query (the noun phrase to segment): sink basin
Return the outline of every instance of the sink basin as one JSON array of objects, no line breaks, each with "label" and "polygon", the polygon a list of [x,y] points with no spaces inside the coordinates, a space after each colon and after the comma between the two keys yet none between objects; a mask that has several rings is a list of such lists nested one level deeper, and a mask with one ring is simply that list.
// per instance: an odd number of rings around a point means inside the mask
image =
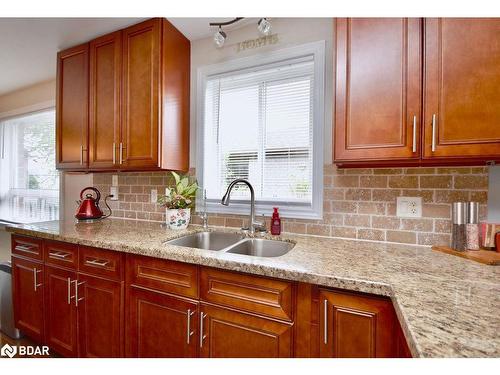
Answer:
[{"label": "sink basin", "polygon": [[244,255],[266,257],[277,257],[285,254],[289,252],[294,246],[294,244],[288,242],[254,238],[252,239],[247,239],[230,248],[226,253],[231,253]]},{"label": "sink basin", "polygon": [[199,232],[164,242],[167,244],[201,249],[218,251],[228,247],[243,239],[242,235],[236,233],[216,232]]}]

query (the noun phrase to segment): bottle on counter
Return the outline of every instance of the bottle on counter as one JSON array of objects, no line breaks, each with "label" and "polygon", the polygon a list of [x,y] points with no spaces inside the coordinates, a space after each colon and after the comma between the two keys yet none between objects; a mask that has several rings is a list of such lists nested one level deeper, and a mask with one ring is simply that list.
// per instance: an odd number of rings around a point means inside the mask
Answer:
[{"label": "bottle on counter", "polygon": [[463,251],[467,249],[467,243],[466,230],[468,206],[467,202],[453,202],[452,211],[452,248],[458,251]]},{"label": "bottle on counter", "polygon": [[466,250],[480,250],[479,241],[479,202],[467,202],[467,213],[466,236]]},{"label": "bottle on counter", "polygon": [[274,235],[280,235],[281,231],[281,220],[278,212],[278,208],[276,207],[273,208],[274,211],[272,215],[271,222],[271,234]]}]

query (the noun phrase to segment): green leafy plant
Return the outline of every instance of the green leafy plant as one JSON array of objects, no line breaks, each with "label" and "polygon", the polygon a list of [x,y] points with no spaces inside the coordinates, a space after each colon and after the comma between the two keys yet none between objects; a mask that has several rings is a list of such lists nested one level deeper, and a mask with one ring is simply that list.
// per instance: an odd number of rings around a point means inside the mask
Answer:
[{"label": "green leafy plant", "polygon": [[159,195],[157,202],[160,206],[169,209],[181,209],[193,207],[197,191],[199,187],[196,181],[190,183],[188,176],[181,176],[175,172],[171,172],[175,180],[175,186],[167,188],[165,195]]}]

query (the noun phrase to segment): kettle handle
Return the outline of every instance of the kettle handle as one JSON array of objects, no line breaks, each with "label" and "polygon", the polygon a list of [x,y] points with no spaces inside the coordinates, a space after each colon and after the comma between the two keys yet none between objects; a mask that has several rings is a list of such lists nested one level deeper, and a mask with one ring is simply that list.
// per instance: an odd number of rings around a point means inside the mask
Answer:
[{"label": "kettle handle", "polygon": [[82,200],[84,199],[83,195],[85,191],[90,190],[94,191],[96,194],[96,204],[97,206],[101,197],[99,190],[93,187],[87,187],[83,189],[80,194],[80,199]]}]

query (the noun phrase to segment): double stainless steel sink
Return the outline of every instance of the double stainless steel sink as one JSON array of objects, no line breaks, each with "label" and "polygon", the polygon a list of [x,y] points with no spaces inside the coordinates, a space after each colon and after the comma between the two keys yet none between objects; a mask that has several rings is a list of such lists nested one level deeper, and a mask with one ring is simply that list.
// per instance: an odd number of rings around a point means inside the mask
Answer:
[{"label": "double stainless steel sink", "polygon": [[231,253],[251,256],[268,257],[277,257],[286,254],[294,247],[293,243],[289,242],[259,238],[246,238],[243,234],[211,231],[204,231],[191,234],[178,238],[164,242],[165,244],[217,251],[223,251],[227,253]]}]

